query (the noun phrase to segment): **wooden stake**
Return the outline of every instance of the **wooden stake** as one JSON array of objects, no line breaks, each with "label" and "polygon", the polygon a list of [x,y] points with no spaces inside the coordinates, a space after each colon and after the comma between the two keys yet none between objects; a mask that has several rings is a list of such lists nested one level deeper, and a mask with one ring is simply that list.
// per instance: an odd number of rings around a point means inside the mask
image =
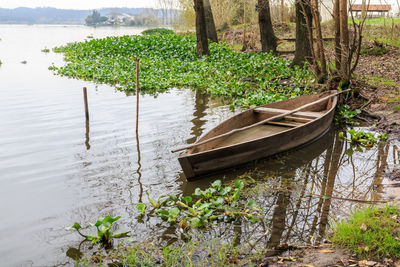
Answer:
[{"label": "wooden stake", "polygon": [[83,87],[84,104],[85,109],[85,113],[86,121],[89,121],[89,114],[88,105],[87,92],[87,88],[85,87]]},{"label": "wooden stake", "polygon": [[328,96],[307,104],[299,107],[295,109],[266,119],[245,127],[239,128],[232,130],[229,132],[216,136],[206,140],[183,147],[170,151],[174,153],[183,150],[189,149],[209,142],[223,137],[228,136],[234,133],[249,129],[267,122],[282,118],[289,115],[297,112],[306,108],[327,100],[342,93],[350,91],[352,89],[348,89],[346,90],[334,93]]},{"label": "wooden stake", "polygon": [[139,65],[140,59],[136,59],[136,93],[137,99],[136,116],[136,133],[138,133],[138,129],[139,113]]}]

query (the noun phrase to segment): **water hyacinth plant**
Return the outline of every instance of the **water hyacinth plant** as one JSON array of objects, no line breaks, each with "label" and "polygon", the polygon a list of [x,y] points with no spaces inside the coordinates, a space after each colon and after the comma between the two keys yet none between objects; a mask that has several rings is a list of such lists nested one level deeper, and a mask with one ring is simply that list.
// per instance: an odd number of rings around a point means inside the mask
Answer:
[{"label": "water hyacinth plant", "polygon": [[352,125],[356,126],[360,124],[356,121],[356,116],[360,114],[362,112],[358,109],[352,110],[351,109],[349,105],[342,105],[344,106],[339,106],[335,115],[335,124],[338,125]]},{"label": "water hyacinth plant", "polygon": [[141,70],[140,79],[141,93],[156,94],[174,87],[192,87],[206,92],[213,96],[223,97],[230,100],[231,104],[246,107],[250,107],[297,96],[308,92],[305,87],[312,82],[312,74],[304,69],[289,67],[289,61],[264,53],[244,53],[232,51],[225,42],[210,44],[210,56],[198,58],[196,54],[196,39],[190,36],[171,34],[163,35],[158,34],[154,35],[111,37],[88,40],[84,42],[70,43],[64,46],[53,48],[55,52],[64,53],[64,58],[67,64],[60,67],[54,65],[49,68],[57,74],[114,85],[118,89],[134,94],[135,84],[135,58],[141,58]]},{"label": "water hyacinth plant", "polygon": [[346,154],[351,156],[354,152],[355,151],[363,152],[365,148],[367,150],[371,149],[374,145],[380,141],[385,142],[388,138],[387,134],[383,133],[378,133],[376,136],[374,133],[370,132],[358,131],[354,129],[350,129],[346,131],[348,132],[339,132],[339,137],[340,139],[348,141],[350,143],[350,147],[345,151]]},{"label": "water hyacinth plant", "polygon": [[174,34],[174,31],[170,29],[162,28],[155,28],[151,29],[145,30],[140,33],[143,35],[153,35],[158,34],[162,35],[169,34]]},{"label": "water hyacinth plant", "polygon": [[[153,209],[149,214],[154,212],[161,218],[171,224],[178,223],[181,229],[186,229],[189,227],[203,227],[211,223],[215,222],[232,221],[239,218],[254,222],[258,221],[260,217],[259,210],[254,200],[244,202],[240,200],[240,193],[244,186],[243,182],[238,180],[233,183],[233,187],[229,186],[223,186],[221,180],[215,180],[210,187],[204,190],[197,188],[192,196],[178,196],[172,195],[166,196],[162,196],[155,201],[149,198],[149,202]],[[145,210],[143,202],[136,206],[140,214],[143,214]]]},{"label": "water hyacinth plant", "polygon": [[128,237],[130,232],[119,233],[115,234],[111,232],[111,228],[114,222],[115,222],[121,217],[119,216],[114,217],[107,216],[106,217],[98,219],[95,224],[90,224],[91,226],[95,226],[97,229],[97,236],[89,235],[82,234],[81,229],[82,228],[80,224],[76,222],[71,227],[67,227],[66,230],[68,230],[75,229],[78,233],[80,235],[90,242],[91,240],[94,244],[99,243],[107,247],[111,246],[113,238],[115,238]]}]

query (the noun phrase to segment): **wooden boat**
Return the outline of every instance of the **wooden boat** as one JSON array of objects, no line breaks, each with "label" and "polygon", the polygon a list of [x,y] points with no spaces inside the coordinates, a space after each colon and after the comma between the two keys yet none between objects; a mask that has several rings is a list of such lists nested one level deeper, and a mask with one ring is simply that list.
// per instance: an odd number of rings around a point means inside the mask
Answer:
[{"label": "wooden boat", "polygon": [[247,110],[223,122],[211,130],[192,145],[174,151],[188,149],[179,156],[180,164],[187,179],[193,178],[262,158],[294,148],[313,140],[326,132],[329,128],[332,122],[339,92],[335,91],[330,91],[277,102]]}]

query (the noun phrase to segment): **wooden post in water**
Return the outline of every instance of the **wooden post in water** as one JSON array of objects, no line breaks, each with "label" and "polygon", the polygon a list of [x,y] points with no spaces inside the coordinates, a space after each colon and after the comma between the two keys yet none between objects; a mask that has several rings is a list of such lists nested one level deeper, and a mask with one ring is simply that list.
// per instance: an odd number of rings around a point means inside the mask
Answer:
[{"label": "wooden post in water", "polygon": [[136,116],[136,133],[138,133],[138,129],[139,113],[139,65],[140,59],[136,59],[136,93],[137,99]]},{"label": "wooden post in water", "polygon": [[85,108],[85,113],[86,121],[89,121],[89,114],[88,105],[87,92],[87,88],[85,87],[83,87],[84,104]]}]

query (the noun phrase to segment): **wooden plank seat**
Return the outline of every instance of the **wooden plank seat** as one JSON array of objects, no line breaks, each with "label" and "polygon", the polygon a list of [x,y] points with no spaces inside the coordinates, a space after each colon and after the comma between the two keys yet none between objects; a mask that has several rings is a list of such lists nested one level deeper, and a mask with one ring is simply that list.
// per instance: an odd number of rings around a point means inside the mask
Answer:
[{"label": "wooden plank seat", "polygon": [[[292,121],[294,117],[300,117],[306,119],[313,119],[318,118],[324,115],[326,113],[324,112],[318,112],[304,111],[300,111],[292,114],[291,115],[293,116],[285,116],[285,118],[292,119]],[[269,113],[272,115],[284,113],[289,111],[291,110],[272,108],[263,107],[259,107],[254,109],[253,108],[253,112],[260,113]],[[307,121],[300,121],[303,122],[309,122]]]},{"label": "wooden plank seat", "polygon": [[296,127],[304,124],[305,123],[301,123],[294,121],[271,121],[264,123],[266,124],[275,125],[289,127]]}]

